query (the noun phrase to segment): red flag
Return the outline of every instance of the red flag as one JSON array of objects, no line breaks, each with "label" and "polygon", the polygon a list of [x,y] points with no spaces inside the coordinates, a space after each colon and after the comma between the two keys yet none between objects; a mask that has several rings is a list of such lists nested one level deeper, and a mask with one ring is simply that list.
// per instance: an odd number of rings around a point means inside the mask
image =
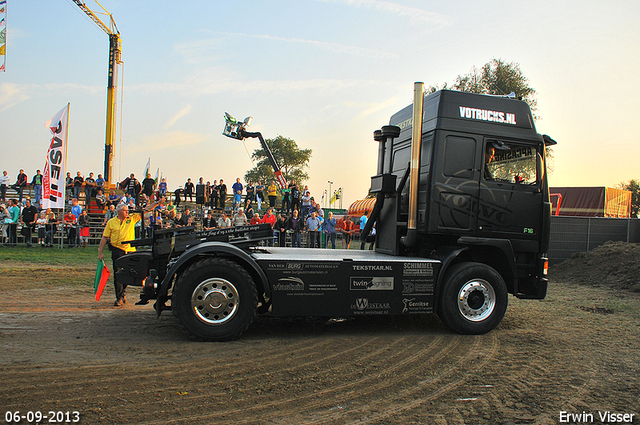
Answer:
[{"label": "red flag", "polygon": [[110,275],[110,271],[106,266],[103,259],[99,259],[98,263],[94,283],[95,300],[99,301],[105,287],[107,281]]}]

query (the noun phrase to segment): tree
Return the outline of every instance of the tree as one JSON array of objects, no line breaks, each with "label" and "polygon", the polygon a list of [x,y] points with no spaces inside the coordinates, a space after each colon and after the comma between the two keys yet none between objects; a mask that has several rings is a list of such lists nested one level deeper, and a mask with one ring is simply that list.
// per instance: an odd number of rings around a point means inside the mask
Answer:
[{"label": "tree", "polygon": [[[500,95],[507,95],[513,92],[517,98],[522,100],[529,105],[534,120],[541,118],[536,114],[537,108],[536,90],[529,86],[529,81],[522,72],[518,63],[514,62],[508,63],[501,59],[494,58],[479,69],[474,66],[469,74],[463,75],[459,75],[451,86],[446,82],[440,86],[430,86],[430,92],[434,92],[440,89],[450,89],[479,94]],[[546,147],[545,152],[548,172],[552,172],[554,168],[554,153],[552,148]]]},{"label": "tree", "polygon": [[640,210],[640,179],[632,179],[625,182],[618,183],[617,188],[625,190],[632,192],[631,210],[630,215],[632,217],[638,217]]},{"label": "tree", "polygon": [[[300,149],[294,140],[279,135],[276,138],[264,140],[270,149],[275,160],[281,169],[284,177],[287,181],[294,180],[300,184],[309,178],[308,173],[304,170],[308,165],[312,153],[312,149]],[[275,179],[274,171],[264,149],[260,148],[255,150],[252,155],[252,159],[258,162],[256,166],[244,174],[245,181],[255,182],[259,180],[267,185]]]},{"label": "tree", "polygon": [[529,86],[529,80],[523,74],[518,63],[513,62],[509,63],[495,58],[478,69],[474,66],[469,74],[463,75],[459,75],[451,86],[445,82],[442,86],[431,86],[429,91],[434,92],[441,88],[445,89],[449,88],[461,91],[481,94],[500,95],[507,95],[511,93],[515,93],[516,97],[524,101],[529,105],[535,120],[540,119],[535,113],[537,110],[536,90]]}]

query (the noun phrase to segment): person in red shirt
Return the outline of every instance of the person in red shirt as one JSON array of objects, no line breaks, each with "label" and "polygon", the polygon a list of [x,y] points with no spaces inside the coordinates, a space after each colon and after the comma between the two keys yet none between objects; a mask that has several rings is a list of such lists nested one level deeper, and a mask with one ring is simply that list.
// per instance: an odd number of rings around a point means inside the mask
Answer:
[{"label": "person in red shirt", "polygon": [[261,220],[258,213],[255,213],[252,218],[249,224],[251,225],[260,224],[263,222]]},{"label": "person in red shirt", "polygon": [[354,225],[349,216],[345,216],[343,220],[341,231],[343,240],[343,249],[349,249],[352,238],[352,234],[354,233]]},{"label": "person in red shirt", "polygon": [[[276,219],[275,215],[273,215],[273,208],[269,207],[264,215],[262,219],[262,223],[269,223],[273,229],[275,225]],[[273,239],[269,239],[267,242],[268,246],[273,246]]]},{"label": "person in red shirt", "polygon": [[275,215],[273,215],[273,210],[270,206],[265,214],[262,219],[262,223],[267,223],[271,224],[272,228],[274,227],[276,219]]},{"label": "person in red shirt", "polygon": [[63,217],[63,222],[66,230],[68,241],[68,247],[74,247],[76,243],[77,234],[77,230],[76,226],[77,222],[77,219],[70,209]]}]

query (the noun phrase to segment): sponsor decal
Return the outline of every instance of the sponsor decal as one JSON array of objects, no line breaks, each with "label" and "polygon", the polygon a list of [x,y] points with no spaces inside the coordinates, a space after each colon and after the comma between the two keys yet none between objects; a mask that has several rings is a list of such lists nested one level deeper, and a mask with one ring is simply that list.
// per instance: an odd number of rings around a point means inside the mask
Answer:
[{"label": "sponsor decal", "polygon": [[516,125],[516,115],[512,113],[480,109],[463,106],[460,106],[459,109],[461,118],[508,124],[512,125]]},{"label": "sponsor decal", "polygon": [[417,293],[426,294],[433,294],[434,284],[433,282],[426,282],[428,283],[420,282],[414,282],[411,281],[407,282],[403,282],[403,291],[402,289],[403,294]]},{"label": "sponsor decal", "polygon": [[246,233],[259,230],[261,225],[255,225],[239,226],[227,228],[218,228],[210,230],[196,232],[195,234],[197,238],[206,238],[212,236],[223,236],[232,234],[234,235],[238,234],[242,232],[246,232]]},{"label": "sponsor decal", "polygon": [[333,283],[309,283],[309,290],[312,291],[337,291],[338,289],[337,285]]},{"label": "sponsor decal", "polygon": [[419,276],[428,277],[433,276],[434,272],[432,263],[422,262],[405,262],[403,269],[403,276]]},{"label": "sponsor decal", "polygon": [[394,277],[350,277],[350,290],[394,290]]},{"label": "sponsor decal", "polygon": [[[310,269],[319,270],[333,269],[337,269],[340,265],[336,263],[308,263],[303,265],[306,270]],[[299,264],[302,266],[302,263]]]},{"label": "sponsor decal", "polygon": [[400,129],[403,130],[407,128],[412,127],[413,123],[413,118],[411,117],[397,124]]},{"label": "sponsor decal", "polygon": [[304,291],[305,287],[304,288],[304,283],[301,278],[295,277],[287,277],[285,278],[280,278],[277,283],[273,288],[274,291]]},{"label": "sponsor decal", "polygon": [[352,266],[354,271],[392,271],[393,267],[390,265],[354,265]]},{"label": "sponsor decal", "polygon": [[498,163],[525,158],[529,158],[536,155],[536,150],[532,147],[519,147],[517,148],[513,147],[506,151],[499,151],[495,153],[494,159],[491,163]]},{"label": "sponsor decal", "polygon": [[369,302],[369,298],[359,298],[355,300],[355,304],[351,305],[351,310],[357,310],[362,312],[375,310],[375,313],[380,313],[384,311],[388,311],[390,308],[390,303]]},{"label": "sponsor decal", "polygon": [[368,299],[367,299],[359,298],[361,299],[356,299],[356,308],[359,310],[365,310],[368,306]]},{"label": "sponsor decal", "polygon": [[402,299],[404,307],[403,308],[402,313],[419,312],[424,312],[431,311],[432,309],[429,302],[423,301],[418,301],[414,298],[409,299],[407,298]]}]

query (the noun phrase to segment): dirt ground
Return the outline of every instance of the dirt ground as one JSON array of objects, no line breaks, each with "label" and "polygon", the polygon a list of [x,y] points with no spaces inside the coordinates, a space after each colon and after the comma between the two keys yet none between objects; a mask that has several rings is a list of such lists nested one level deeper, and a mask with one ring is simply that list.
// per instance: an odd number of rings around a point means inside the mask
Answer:
[{"label": "dirt ground", "polygon": [[79,412],[81,424],[520,424],[605,423],[640,423],[640,300],[639,285],[640,246],[616,243],[607,245],[552,268],[549,295],[541,301],[511,299],[506,316],[498,328],[483,336],[464,336],[451,333],[434,317],[372,317],[341,321],[313,318],[278,319],[260,316],[239,340],[225,343],[195,343],[183,335],[169,311],[157,318],[151,306],[134,306],[133,299],[121,309],[112,307],[112,286],[99,303],[93,300],[91,286],[50,284],[47,276],[86,276],[91,283],[94,271],[0,263],[0,413],[6,422],[6,412]]}]

